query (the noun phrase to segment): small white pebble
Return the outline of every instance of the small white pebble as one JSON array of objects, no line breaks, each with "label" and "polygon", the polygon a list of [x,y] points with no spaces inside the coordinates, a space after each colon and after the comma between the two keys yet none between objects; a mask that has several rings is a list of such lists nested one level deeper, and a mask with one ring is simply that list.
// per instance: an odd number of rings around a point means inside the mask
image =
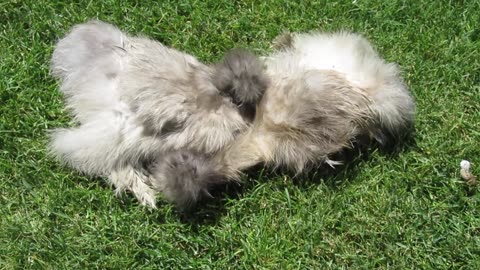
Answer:
[{"label": "small white pebble", "polygon": [[462,160],[460,163],[461,170],[462,169],[469,171],[470,169],[470,162],[466,160]]}]

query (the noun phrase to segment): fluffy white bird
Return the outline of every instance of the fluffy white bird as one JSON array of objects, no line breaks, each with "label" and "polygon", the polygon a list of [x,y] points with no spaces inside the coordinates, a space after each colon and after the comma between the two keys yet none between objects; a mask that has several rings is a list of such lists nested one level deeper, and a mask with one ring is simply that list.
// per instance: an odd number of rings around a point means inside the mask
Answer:
[{"label": "fluffy white bird", "polygon": [[401,76],[398,65],[384,61],[365,38],[353,33],[329,33],[287,34],[277,39],[277,51],[264,58],[270,83],[263,97],[257,107],[257,111],[253,124],[249,128],[214,157],[208,160],[211,170],[217,175],[224,175],[236,180],[239,172],[260,163],[290,168],[297,172],[301,172],[310,164],[326,162],[332,166],[338,163],[330,158],[336,153],[350,146],[357,138],[366,137],[385,143],[387,137],[401,138],[402,134],[409,131],[414,119],[415,103]]},{"label": "fluffy white bird", "polygon": [[[181,206],[194,202],[203,195],[208,195],[208,188],[213,184],[214,174],[204,163],[205,158],[223,150],[224,146],[232,142],[236,135],[247,128],[248,123],[254,114],[254,104],[260,99],[268,82],[262,71],[262,65],[256,57],[244,50],[235,50],[225,56],[223,61],[214,66],[207,66],[192,56],[165,46],[158,42],[147,38],[129,36],[112,25],[98,21],[92,21],[74,27],[55,47],[52,59],[52,74],[60,80],[60,88],[66,99],[66,105],[71,111],[78,125],[72,128],[52,130],[50,148],[52,153],[72,167],[88,175],[106,176],[119,192],[125,190],[131,191],[142,204],[154,207],[156,194],[160,191],[165,198]],[[173,170],[173,174],[165,178],[162,170]]]}]

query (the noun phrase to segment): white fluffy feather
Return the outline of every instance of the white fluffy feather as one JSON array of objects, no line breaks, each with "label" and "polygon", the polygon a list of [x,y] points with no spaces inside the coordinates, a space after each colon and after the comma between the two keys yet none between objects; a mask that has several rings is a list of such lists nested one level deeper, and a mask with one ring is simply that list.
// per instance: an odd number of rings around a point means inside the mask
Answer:
[{"label": "white fluffy feather", "polygon": [[346,32],[322,33],[293,34],[291,47],[273,54],[266,58],[266,63],[269,75],[279,77],[289,77],[308,70],[332,70],[341,74],[354,86],[366,91],[372,102],[371,107],[377,114],[377,120],[383,130],[395,135],[412,122],[415,110],[415,104],[401,76],[396,64],[387,62],[381,58],[368,41],[360,35]]}]

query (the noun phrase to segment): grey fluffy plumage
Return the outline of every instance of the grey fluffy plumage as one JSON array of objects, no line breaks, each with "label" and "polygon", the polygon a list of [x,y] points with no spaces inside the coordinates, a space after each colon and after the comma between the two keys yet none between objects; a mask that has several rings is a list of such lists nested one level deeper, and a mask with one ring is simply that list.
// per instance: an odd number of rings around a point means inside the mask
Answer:
[{"label": "grey fluffy plumage", "polygon": [[342,32],[338,33],[285,34],[277,40],[278,51],[264,58],[270,83],[257,109],[257,114],[251,127],[238,138],[230,143],[219,155],[216,162],[223,163],[228,170],[239,172],[260,163],[289,168],[301,173],[309,164],[325,162],[333,166],[339,163],[329,158],[343,149],[350,147],[357,138],[366,136],[383,143],[384,133],[396,136],[408,131],[408,127],[412,126],[415,107],[413,99],[401,77],[397,65],[385,62],[375,51],[367,40],[356,34]]},{"label": "grey fluffy plumage", "polygon": [[[119,192],[129,189],[143,204],[155,207],[155,195],[160,192],[169,200],[181,205],[188,201],[196,201],[200,194],[205,191],[205,181],[188,182],[188,178],[203,179],[204,174],[211,176],[211,170],[204,170],[205,158],[191,153],[201,153],[206,156],[218,152],[247,127],[247,120],[240,114],[238,106],[232,102],[232,97],[222,95],[213,82],[216,77],[216,69],[200,62],[194,57],[163,45],[147,38],[129,36],[112,25],[97,20],[76,26],[56,44],[52,59],[52,74],[60,80],[60,89],[65,95],[66,103],[78,125],[72,128],[51,130],[50,150],[58,158],[78,170],[89,175],[106,176]],[[166,162],[166,164],[149,164],[153,171],[150,175],[144,165],[152,160],[157,163]],[[177,161],[182,159],[186,163],[182,169]],[[176,163],[173,170],[167,165]],[[237,59],[237,64],[241,66],[243,61]],[[174,171],[181,172],[181,178]]]}]

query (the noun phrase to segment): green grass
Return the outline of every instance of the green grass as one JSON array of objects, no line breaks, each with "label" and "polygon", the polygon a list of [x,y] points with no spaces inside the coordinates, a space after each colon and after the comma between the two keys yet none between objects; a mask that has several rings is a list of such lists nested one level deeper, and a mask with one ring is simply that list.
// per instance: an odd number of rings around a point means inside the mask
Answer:
[{"label": "green grass", "polygon": [[[67,3],[39,0],[7,0],[0,3],[0,269],[146,268],[151,269],[187,268],[200,269],[338,269],[342,268],[357,269],[480,269],[480,194],[468,196],[458,173],[460,159],[468,159],[474,163],[474,169],[480,175],[480,2],[476,0],[464,1],[416,0],[304,1],[300,4],[289,1],[236,1],[218,0],[196,1],[82,1]],[[363,34],[371,40],[386,59],[399,63],[418,104],[415,143],[396,156],[390,157],[375,151],[367,159],[356,162],[335,175],[314,176],[312,180],[294,181],[280,173],[269,173],[251,180],[236,192],[230,192],[219,202],[199,208],[196,214],[184,217],[170,205],[161,202],[157,211],[140,207],[130,195],[118,199],[102,179],[89,179],[63,167],[46,155],[46,129],[69,124],[69,120],[55,82],[49,75],[48,67],[53,45],[74,24],[83,22],[91,18],[98,18],[115,24],[130,33],[143,33],[178,49],[191,53],[208,62],[218,59],[226,49],[236,46],[248,47],[259,53],[268,53],[270,41],[284,30],[296,31],[349,29]]]}]

